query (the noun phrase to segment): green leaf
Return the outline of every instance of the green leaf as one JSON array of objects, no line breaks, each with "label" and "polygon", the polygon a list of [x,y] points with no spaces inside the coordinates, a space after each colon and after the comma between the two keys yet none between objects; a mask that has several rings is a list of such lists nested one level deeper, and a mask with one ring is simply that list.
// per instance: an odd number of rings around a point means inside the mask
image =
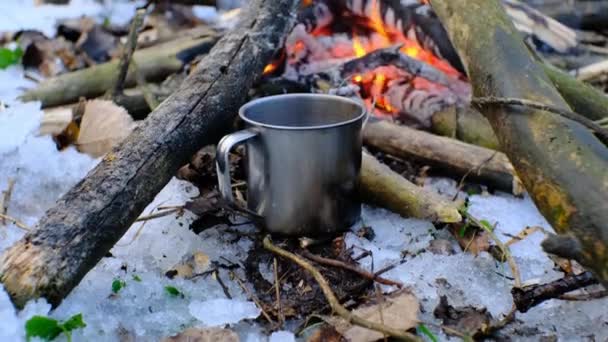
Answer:
[{"label": "green leaf", "polygon": [[418,330],[423,334],[429,338],[432,342],[438,342],[438,341],[437,337],[423,324],[421,322],[418,326]]},{"label": "green leaf", "polygon": [[11,65],[17,64],[20,60],[23,55],[23,50],[19,47],[18,46],[15,50],[11,50],[7,48],[0,48],[0,69],[4,69]]},{"label": "green leaf", "polygon": [[482,226],[482,227],[491,232],[492,231],[494,230],[493,224],[492,226],[487,220],[480,220],[479,222]]},{"label": "green leaf", "polygon": [[123,288],[126,286],[126,282],[120,279],[115,279],[112,283],[112,292],[116,294],[117,293]]},{"label": "green leaf", "polygon": [[138,275],[134,275],[133,274],[132,279],[137,282],[141,282],[142,280]]},{"label": "green leaf", "polygon": [[59,324],[57,320],[47,317],[43,316],[34,316],[28,320],[25,325],[26,334],[26,338],[28,341],[33,337],[38,337],[42,339],[48,340],[52,340],[59,335],[63,331]]},{"label": "green leaf", "polygon": [[183,296],[183,294],[176,288],[172,286],[165,286],[165,292],[174,297],[181,296]]},{"label": "green leaf", "polygon": [[64,330],[68,331],[72,331],[81,328],[85,328],[87,324],[83,321],[82,314],[80,313],[71,317],[62,324]]},{"label": "green leaf", "polygon": [[82,314],[80,313],[71,317],[67,320],[61,323],[54,319],[44,316],[34,316],[26,322],[25,327],[26,333],[26,337],[28,341],[33,337],[37,337],[49,341],[53,340],[63,332],[66,336],[68,341],[71,341],[71,331],[86,327],[86,325],[82,318]]}]

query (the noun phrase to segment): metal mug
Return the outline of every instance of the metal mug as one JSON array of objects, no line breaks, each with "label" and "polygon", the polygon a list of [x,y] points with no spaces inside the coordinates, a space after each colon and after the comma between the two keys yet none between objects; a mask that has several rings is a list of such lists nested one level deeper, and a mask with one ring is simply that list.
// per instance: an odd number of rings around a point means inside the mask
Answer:
[{"label": "metal mug", "polygon": [[234,204],[229,167],[229,152],[236,144],[245,143],[248,188],[247,211],[254,214],[262,226],[271,233],[295,236],[315,236],[346,230],[360,218],[361,206],[356,193],[361,164],[362,142],[362,129],[366,116],[366,109],[362,104],[342,97],[316,94],[288,94],[261,98],[250,102],[240,108],[239,114],[248,127],[224,137],[217,146],[216,163],[220,192],[225,200]]}]

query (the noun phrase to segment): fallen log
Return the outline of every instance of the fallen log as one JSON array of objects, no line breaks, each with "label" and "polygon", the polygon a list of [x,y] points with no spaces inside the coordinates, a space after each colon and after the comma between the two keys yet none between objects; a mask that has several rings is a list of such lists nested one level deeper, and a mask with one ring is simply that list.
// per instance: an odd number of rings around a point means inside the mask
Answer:
[{"label": "fallen log", "polygon": [[161,104],[128,138],[102,160],[89,174],[58,201],[54,208],[50,209],[40,221],[37,230],[26,235],[0,257],[0,280],[16,305],[21,307],[30,299],[44,297],[56,307],[66,296],[119,239],[147,205],[183,164],[202,146],[215,142],[230,126],[238,109],[246,99],[247,92],[269,62],[291,29],[299,2],[295,0],[258,0],[253,2],[237,27],[222,38],[175,93]]},{"label": "fallen log", "polygon": [[[40,101],[43,107],[50,107],[74,103],[78,101],[80,97],[93,98],[102,95],[114,86],[118,73],[119,60],[115,60],[88,68],[64,74],[45,80],[32,89],[25,92],[21,97],[21,101]],[[147,82],[157,82],[180,70],[196,56],[209,51],[217,41],[218,37],[206,35],[179,39],[137,51],[133,55],[133,59],[138,66],[138,70]],[[137,83],[133,70],[129,70],[125,80],[125,87],[132,87]]]},{"label": "fallen log", "polygon": [[386,208],[403,216],[423,219],[435,222],[450,223],[460,222],[462,218],[456,205],[437,194],[429,191],[410,182],[379,161],[368,153],[364,152],[362,158],[362,163],[360,179],[360,196],[363,201]]},{"label": "fallen log", "polygon": [[[491,124],[505,154],[509,157],[522,181],[540,211],[562,237],[578,247],[571,251],[571,256],[592,271],[604,285],[608,285],[608,182],[608,149],[588,130],[578,123],[545,111],[520,106],[486,105],[481,110]],[[526,99],[568,109],[568,105],[556,90],[540,65],[535,62],[507,16],[497,0],[431,0],[432,6],[445,26],[463,62],[473,86],[474,95],[480,97],[505,97]]]},{"label": "fallen log", "polygon": [[597,120],[608,117],[608,97],[595,88],[578,80],[557,68],[546,63],[541,64],[545,72],[561,95],[569,104],[573,111],[585,116],[592,120]]},{"label": "fallen log", "polygon": [[364,143],[386,153],[408,160],[412,159],[434,167],[448,171],[451,176],[467,178],[500,190],[519,195],[523,193],[523,189],[513,167],[505,155],[497,151],[469,144],[453,139],[435,135],[404,126],[400,126],[386,121],[377,121],[367,123],[363,135]]}]

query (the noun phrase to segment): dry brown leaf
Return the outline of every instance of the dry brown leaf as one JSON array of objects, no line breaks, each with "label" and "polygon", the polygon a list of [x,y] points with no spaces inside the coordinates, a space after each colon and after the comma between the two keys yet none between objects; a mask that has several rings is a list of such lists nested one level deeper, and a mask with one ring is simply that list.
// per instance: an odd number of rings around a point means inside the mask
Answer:
[{"label": "dry brown leaf", "polygon": [[73,116],[71,106],[62,106],[60,107],[50,108],[44,110],[44,115],[41,121],[39,132],[39,135],[56,135],[60,134],[65,130],[72,120]]},{"label": "dry brown leaf", "polygon": [[240,342],[238,335],[234,331],[215,327],[216,328],[189,328],[174,336],[164,338],[161,342]]},{"label": "dry brown leaf", "polygon": [[480,230],[475,228],[471,226],[464,230],[464,236],[462,233],[462,224],[455,224],[450,228],[452,232],[454,237],[458,242],[463,251],[470,253],[476,256],[480,253],[485,251],[489,251],[491,246],[490,243],[490,237],[488,233],[484,230]]},{"label": "dry brown leaf", "polygon": [[[415,327],[418,323],[417,317],[419,309],[419,304],[417,298],[407,288],[396,292],[390,295],[383,297],[383,302],[361,307],[353,311],[352,314],[374,322],[383,324],[393,328],[405,331]],[[353,342],[368,342],[380,340],[384,337],[382,333],[358,326],[352,325],[340,317],[332,317],[327,321],[347,340]]]},{"label": "dry brown leaf", "polygon": [[200,274],[208,270],[210,265],[210,260],[209,256],[202,252],[198,251],[191,255],[187,255],[183,257],[182,261],[176,265],[169,271],[165,274],[171,274],[170,279],[176,276],[188,279],[192,278],[195,275]]},{"label": "dry brown leaf", "polygon": [[86,103],[85,111],[80,126],[80,133],[76,142],[76,146],[80,152],[86,153],[94,157],[99,157],[110,151],[113,147],[129,135],[136,124],[126,110],[110,101],[102,100],[91,100]]}]

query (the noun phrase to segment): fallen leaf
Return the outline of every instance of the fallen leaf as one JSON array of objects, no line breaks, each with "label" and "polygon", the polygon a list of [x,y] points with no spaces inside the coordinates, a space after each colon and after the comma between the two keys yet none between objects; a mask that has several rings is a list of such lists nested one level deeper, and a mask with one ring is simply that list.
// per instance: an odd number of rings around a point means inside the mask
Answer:
[{"label": "fallen leaf", "polygon": [[[418,322],[417,316],[419,309],[419,304],[417,298],[408,289],[403,289],[383,297],[383,302],[360,307],[353,311],[352,314],[376,323],[381,323],[395,329],[405,331],[417,326]],[[380,340],[385,336],[382,333],[358,326],[352,325],[342,318],[335,316],[328,319],[328,323],[332,324],[338,333],[351,342],[368,342]]]},{"label": "fallen leaf", "polygon": [[79,151],[90,155],[94,157],[99,157],[110,151],[112,147],[120,142],[129,135],[135,126],[135,124],[133,120],[126,110],[110,101],[102,100],[92,100],[87,102],[80,126],[80,132],[76,144]]},{"label": "fallen leaf", "polygon": [[71,106],[62,106],[60,107],[50,108],[44,110],[44,114],[40,126],[39,131],[39,135],[58,135],[62,133],[68,126],[72,121],[73,115]]},{"label": "fallen leaf", "polygon": [[174,336],[164,338],[161,342],[240,342],[238,335],[232,330],[213,327],[211,328],[189,328]]},{"label": "fallen leaf", "polygon": [[468,252],[476,256],[480,253],[485,251],[489,251],[490,247],[490,238],[488,233],[484,230],[480,230],[472,226],[460,223],[452,225],[450,229],[463,251]]},{"label": "fallen leaf", "polygon": [[323,324],[321,328],[315,330],[307,340],[307,342],[346,342],[347,340],[332,326],[327,324]]},{"label": "fallen leaf", "polygon": [[[433,312],[435,317],[441,319],[444,325],[468,336],[474,336],[479,333],[483,333],[489,326],[492,318],[485,308],[477,309],[479,308],[469,307],[455,308],[450,305],[449,304],[446,296],[440,296],[440,302]],[[445,332],[449,334],[449,330]]]},{"label": "fallen leaf", "polygon": [[210,260],[209,256],[199,250],[191,255],[187,255],[182,258],[182,260],[169,271],[165,274],[171,278],[178,276],[187,279],[191,278],[195,275],[200,274],[208,270],[210,265]]}]

